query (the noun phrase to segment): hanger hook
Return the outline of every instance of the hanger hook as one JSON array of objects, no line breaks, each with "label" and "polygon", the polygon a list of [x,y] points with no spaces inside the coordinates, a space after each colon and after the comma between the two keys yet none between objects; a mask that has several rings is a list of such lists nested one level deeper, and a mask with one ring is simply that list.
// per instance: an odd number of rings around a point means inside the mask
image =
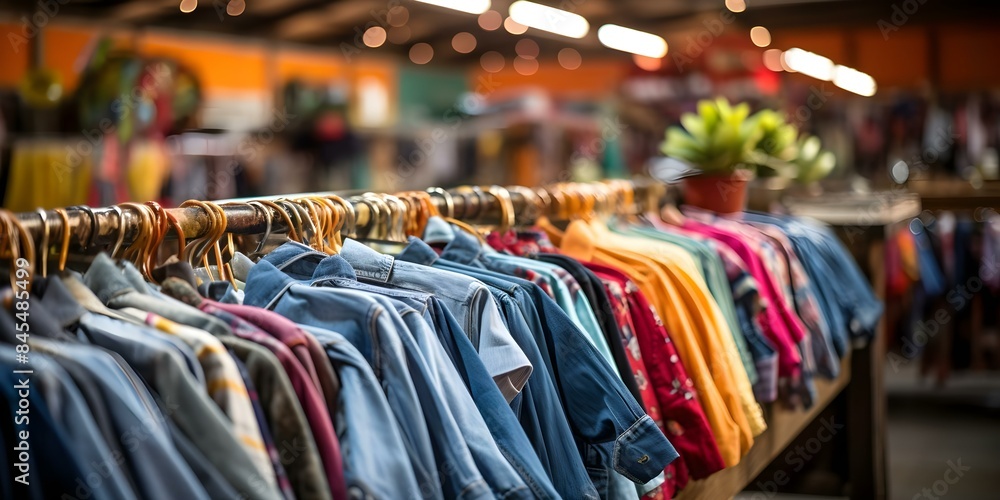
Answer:
[{"label": "hanger hook", "polygon": [[42,230],[42,240],[39,248],[41,264],[41,273],[42,277],[47,277],[47,271],[49,232],[50,227],[48,221],[47,210],[39,208],[35,211],[39,216],[41,220]]},{"label": "hanger hook", "polygon": [[125,231],[125,221],[124,212],[117,204],[110,207],[116,214],[118,223],[118,233],[116,241],[111,253],[111,258],[117,258],[117,255],[124,241]]},{"label": "hanger hook", "polygon": [[454,218],[455,214],[455,209],[454,200],[452,194],[443,188],[437,187],[432,187],[427,189],[428,194],[439,196],[444,201],[445,207],[445,217],[450,218]]},{"label": "hanger hook", "polygon": [[265,233],[258,243],[257,247],[252,251],[253,255],[260,255],[267,241],[271,234],[273,220],[271,210],[259,201],[248,201],[248,205],[254,208],[255,212],[261,211],[266,222]]},{"label": "hanger hook", "polygon": [[493,196],[497,201],[501,211],[500,233],[504,234],[511,230],[515,225],[516,221],[515,216],[515,210],[511,196],[509,191],[502,186],[497,185],[493,185],[488,188],[487,192]]},{"label": "hanger hook", "polygon": [[65,270],[65,265],[68,257],[71,234],[70,219],[66,209],[60,208],[53,209],[59,217],[62,219],[63,229],[62,239],[60,247],[58,270],[61,272]]}]

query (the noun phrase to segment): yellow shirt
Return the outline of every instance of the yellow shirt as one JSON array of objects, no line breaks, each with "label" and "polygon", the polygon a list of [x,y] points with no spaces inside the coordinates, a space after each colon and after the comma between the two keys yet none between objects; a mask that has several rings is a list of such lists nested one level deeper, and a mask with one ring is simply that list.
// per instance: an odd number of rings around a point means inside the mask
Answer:
[{"label": "yellow shirt", "polygon": [[752,437],[744,410],[735,390],[730,370],[723,370],[717,355],[704,355],[695,321],[684,306],[685,302],[672,278],[667,276],[662,265],[640,252],[605,246],[605,239],[598,245],[598,235],[581,221],[572,222],[564,233],[542,220],[539,225],[548,232],[550,237],[566,254],[579,259],[613,266],[625,272],[647,297],[663,318],[685,366],[693,381],[723,459],[727,466],[734,466],[752,443]]},{"label": "yellow shirt", "polygon": [[[663,267],[666,276],[672,279],[681,295],[698,331],[703,333],[699,337],[702,354],[711,360],[713,365],[729,373],[735,386],[737,396],[753,437],[759,436],[766,428],[762,410],[754,397],[751,383],[742,361],[731,330],[719,306],[704,280],[695,261],[688,252],[671,243],[614,233],[608,230],[606,226],[596,222],[589,226],[600,241],[617,250],[639,252]],[[746,446],[744,454],[750,449]]]}]

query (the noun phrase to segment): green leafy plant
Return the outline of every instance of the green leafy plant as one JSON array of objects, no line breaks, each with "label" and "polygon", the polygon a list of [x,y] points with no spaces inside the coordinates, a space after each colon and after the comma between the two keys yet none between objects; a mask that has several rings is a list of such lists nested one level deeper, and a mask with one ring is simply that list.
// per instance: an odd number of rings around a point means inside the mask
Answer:
[{"label": "green leafy plant", "polygon": [[819,138],[808,134],[800,139],[796,157],[793,161],[797,171],[796,180],[803,183],[811,183],[819,180],[830,174],[836,165],[836,158],[831,151],[823,150]]},{"label": "green leafy plant", "polygon": [[747,163],[753,148],[759,140],[761,129],[752,121],[748,119],[750,108],[745,102],[732,107],[723,97],[715,100],[704,100],[698,103],[698,114],[686,113],[681,118],[682,127],[670,127],[667,131],[666,140],[661,149],[667,156],[683,161],[696,167],[706,174],[731,174],[738,170],[748,168]]},{"label": "green leafy plant", "polygon": [[753,164],[758,175],[767,177],[772,176],[779,176],[789,178],[795,177],[796,166],[790,163],[798,157],[798,148],[797,139],[799,132],[795,126],[787,122],[782,115],[772,109],[764,109],[751,116],[749,120],[758,128],[758,141],[753,145],[748,162]]},{"label": "green leafy plant", "polygon": [[733,106],[724,98],[699,101],[697,114],[687,113],[681,116],[681,127],[673,126],[668,129],[662,150],[666,155],[700,169],[704,174],[726,175],[742,170],[749,170],[760,176],[776,176],[808,183],[821,179],[830,173],[836,164],[835,155],[822,149],[819,139],[814,136],[799,137],[799,131],[795,125],[787,122],[781,113],[770,109],[764,109],[752,115],[746,102]]}]

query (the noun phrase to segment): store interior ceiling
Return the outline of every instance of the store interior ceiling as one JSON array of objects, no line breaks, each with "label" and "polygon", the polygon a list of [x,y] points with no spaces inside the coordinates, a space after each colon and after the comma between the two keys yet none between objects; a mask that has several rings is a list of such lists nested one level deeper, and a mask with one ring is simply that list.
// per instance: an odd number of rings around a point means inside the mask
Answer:
[{"label": "store interior ceiling", "polygon": [[[483,50],[509,50],[518,40],[502,28],[491,31],[477,29],[475,15],[410,0],[200,0],[73,0],[60,7],[60,17],[79,19],[112,29],[153,27],[232,35],[323,47],[338,47],[356,44],[365,28],[385,23],[388,9],[398,6],[406,6],[407,18],[402,24],[409,35],[404,43],[386,44],[382,49],[402,57],[413,43],[426,42],[433,46],[448,44],[456,32],[476,30],[477,50],[467,55],[450,50],[435,60],[435,64],[464,64],[473,62]],[[994,23],[1000,21],[1000,2],[991,0],[745,0],[746,10],[738,15],[738,22],[747,26],[763,25],[771,29],[820,27],[848,29],[874,28],[879,19],[888,19],[896,9],[919,10],[920,19],[936,21],[971,21]],[[670,43],[680,43],[704,30],[707,24],[729,15],[725,0],[537,0],[544,4],[579,14],[588,20],[592,28],[586,36],[577,40],[532,30],[531,35],[538,39],[545,56],[547,39],[559,41],[550,45],[552,56],[559,48],[570,46],[583,53],[615,54],[603,48],[597,38],[595,27],[610,23],[659,34]],[[37,9],[38,0],[6,0],[0,8],[3,14],[19,16]],[[493,0],[490,8],[505,16],[512,0]],[[226,12],[230,1],[241,2],[242,11],[236,16]],[[188,14],[181,11],[181,3],[198,6]]]}]

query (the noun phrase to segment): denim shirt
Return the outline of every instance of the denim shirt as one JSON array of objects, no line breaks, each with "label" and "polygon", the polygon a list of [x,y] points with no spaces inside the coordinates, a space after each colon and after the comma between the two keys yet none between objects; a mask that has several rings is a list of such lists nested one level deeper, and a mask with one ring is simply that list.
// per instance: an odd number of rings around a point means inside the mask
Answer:
[{"label": "denim shirt", "polygon": [[229,483],[249,499],[272,499],[281,497],[279,492],[265,483],[233,434],[226,417],[184,367],[183,359],[165,342],[159,341],[150,330],[89,313],[81,316],[77,331],[93,343],[118,353],[134,368],[158,395],[166,414]]},{"label": "denim shirt", "polygon": [[[265,259],[293,277],[303,277],[312,271],[312,286],[328,286],[363,291],[395,299],[386,304],[395,308],[403,320],[416,345],[411,350],[419,349],[440,389],[446,397],[456,420],[487,480],[492,485],[510,483],[507,465],[495,461],[507,459],[536,498],[555,497],[555,491],[537,458],[529,450],[527,438],[506,406],[506,401],[491,378],[487,376],[486,368],[456,320],[436,297],[426,293],[376,286],[358,282],[351,266],[342,257],[321,255],[302,245],[285,244]],[[531,370],[521,379],[514,379],[518,387],[523,386]],[[319,262],[314,262],[319,255],[325,257]],[[461,364],[455,362],[456,357],[463,359]],[[464,377],[460,372],[462,368],[467,370]]]},{"label": "denim shirt", "polygon": [[[484,498],[492,496],[488,485],[476,467],[470,452],[461,437],[451,434],[454,424],[453,418],[437,405],[436,388],[422,374],[419,364],[411,373],[407,360],[417,361],[412,352],[409,357],[402,342],[397,313],[369,295],[352,290],[311,287],[296,281],[264,260],[254,266],[247,278],[245,303],[273,310],[302,324],[329,329],[342,334],[365,356],[377,377],[382,381],[387,398],[407,441],[410,458],[422,493],[429,497]],[[451,442],[444,442],[441,435],[431,440],[430,430],[444,432]],[[423,415],[424,419],[414,419],[412,415]]]},{"label": "denim shirt", "polygon": [[[90,374],[89,380],[96,385],[108,410],[108,415],[120,441],[114,444],[122,449],[124,463],[128,464],[137,489],[136,494],[143,498],[178,498],[184,495],[208,496],[198,483],[193,471],[174,447],[164,418],[143,385],[135,385],[108,353],[88,346],[63,344],[53,347],[56,352],[52,355],[62,365],[77,365]],[[141,435],[136,435],[137,429],[142,429]]]},{"label": "denim shirt", "polygon": [[[652,420],[641,408],[613,370],[604,360],[584,334],[568,319],[563,311],[537,285],[517,278],[496,276],[516,284],[529,292],[524,299],[535,307],[537,323],[529,329],[541,352],[544,363],[555,383],[585,464],[605,474],[610,468],[636,483],[645,483],[656,477],[678,454]],[[453,270],[453,265],[435,260],[437,256],[424,242],[412,239],[405,255],[425,264],[439,264]],[[497,276],[490,271],[480,270],[484,274]]]},{"label": "denim shirt", "polygon": [[774,225],[783,230],[791,241],[811,281],[817,284],[815,291],[824,315],[830,323],[833,341],[839,355],[843,356],[847,348],[847,336],[871,338],[883,311],[883,305],[875,296],[869,283],[848,251],[828,226],[801,218],[785,217],[746,211],[741,216],[744,220]]},{"label": "denim shirt", "polygon": [[[341,436],[342,447],[351,451],[345,454],[345,473],[351,498],[384,498],[415,499],[422,498],[413,467],[408,458],[402,433],[392,416],[392,411],[382,392],[381,386],[367,361],[343,336],[327,330],[316,330],[311,332],[321,342],[335,367],[341,382],[341,396],[345,404],[339,405],[341,413],[337,419],[343,421]],[[368,427],[378,422],[378,432],[368,432]],[[384,460],[384,456],[392,456],[394,460]]]},{"label": "denim shirt", "polygon": [[468,277],[406,262],[397,262],[392,256],[381,254],[349,238],[345,243],[340,255],[351,265],[359,279],[369,282],[387,284],[401,288],[435,294],[452,313],[469,337],[490,373],[509,402],[516,395],[527,378],[526,372],[531,369],[528,360],[511,337],[500,316],[496,304],[485,285]]}]

